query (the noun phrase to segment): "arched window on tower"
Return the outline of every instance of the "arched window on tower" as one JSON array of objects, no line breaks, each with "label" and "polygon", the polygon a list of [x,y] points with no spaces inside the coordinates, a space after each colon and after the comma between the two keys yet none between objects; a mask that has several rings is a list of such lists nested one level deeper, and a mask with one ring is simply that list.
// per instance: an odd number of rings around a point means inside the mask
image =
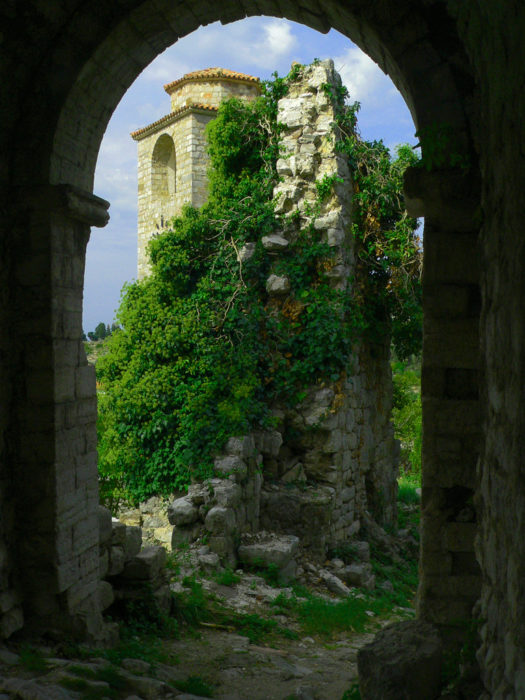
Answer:
[{"label": "arched window on tower", "polygon": [[176,159],[175,148],[173,140],[168,134],[163,134],[158,139],[155,144],[152,155],[151,170],[151,189],[153,197],[166,198],[171,197],[175,195],[176,187]]}]

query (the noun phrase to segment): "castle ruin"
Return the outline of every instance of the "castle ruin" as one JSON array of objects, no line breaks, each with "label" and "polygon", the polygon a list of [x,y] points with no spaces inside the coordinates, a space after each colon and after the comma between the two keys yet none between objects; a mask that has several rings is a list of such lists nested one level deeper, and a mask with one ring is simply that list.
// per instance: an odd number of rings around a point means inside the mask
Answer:
[{"label": "castle ruin", "polygon": [[[347,358],[345,370],[337,381],[322,381],[304,387],[304,398],[298,406],[272,405],[276,423],[275,431],[261,431],[242,437],[243,454],[227,452],[214,460],[217,476],[236,470],[242,497],[232,498],[231,513],[226,517],[223,505],[200,525],[189,494],[177,506],[184,516],[173,534],[173,542],[191,541],[207,530],[211,533],[210,546],[227,565],[237,564],[236,536],[263,528],[283,535],[301,536],[301,545],[313,556],[324,560],[327,551],[358,535],[363,523],[373,519],[382,524],[395,525],[396,514],[398,446],[390,419],[392,395],[388,336],[374,343],[358,341]],[[313,223],[320,241],[327,244],[333,256],[327,273],[332,287],[346,290],[357,276],[351,218],[352,180],[346,156],[337,149],[342,136],[332,128],[341,107],[325,88],[328,84],[340,89],[341,79],[330,59],[302,67],[296,66],[296,76],[290,83],[288,93],[278,101],[278,121],[283,125],[277,169],[279,180],[274,189],[275,211],[287,221],[283,230],[260,240],[276,271],[280,257],[286,254],[303,229]],[[250,99],[259,92],[258,79],[238,74],[228,82],[222,77],[232,72],[217,68],[193,72],[164,87],[172,96],[172,114],[133,134],[139,142],[139,270],[147,271],[146,242],[167,218],[167,213],[176,214],[184,202],[203,205],[206,195],[205,125],[210,121],[221,100],[235,95]],[[266,282],[267,305],[275,311],[293,301],[289,280],[272,273]],[[338,178],[330,197],[320,205],[319,215],[311,220],[317,197],[316,183],[328,176]],[[175,168],[175,153],[189,142],[183,166]],[[195,183],[194,190],[185,189],[183,194],[171,182]],[[159,174],[157,153],[163,148],[165,169]],[[238,254],[246,257],[256,244],[253,240]],[[202,115],[203,103],[193,103],[195,99],[207,100],[208,112]],[[209,489],[232,487],[219,483]],[[195,519],[189,522],[187,512],[195,513]],[[192,107],[179,107],[190,100]],[[197,488],[197,501],[203,495]]]},{"label": "castle ruin", "polygon": [[[168,46],[206,24],[263,15],[288,18],[327,33],[332,28],[350,38],[387,72],[402,94],[422,135],[436,133],[436,125],[446,125],[453,138],[441,141],[440,164],[405,174],[405,191],[414,215],[425,216],[424,287],[422,548],[417,616],[443,630],[462,631],[457,622],[477,618],[480,638],[473,641],[486,700],[525,697],[525,567],[523,450],[524,442],[525,265],[523,223],[525,203],[523,139],[525,43],[522,39],[525,7],[521,0],[426,0],[364,1],[304,0],[300,3],[264,0],[222,3],[152,0],[111,3],[96,0],[4,2],[0,10],[2,37],[0,212],[2,223],[0,267],[0,369],[1,583],[0,636],[6,639],[17,630],[62,629],[85,637],[100,630],[99,561],[95,378],[82,347],[82,304],[85,251],[91,228],[107,224],[109,203],[92,193],[99,146],[113,110],[141,71]],[[422,150],[432,159],[434,141],[423,141]]]}]

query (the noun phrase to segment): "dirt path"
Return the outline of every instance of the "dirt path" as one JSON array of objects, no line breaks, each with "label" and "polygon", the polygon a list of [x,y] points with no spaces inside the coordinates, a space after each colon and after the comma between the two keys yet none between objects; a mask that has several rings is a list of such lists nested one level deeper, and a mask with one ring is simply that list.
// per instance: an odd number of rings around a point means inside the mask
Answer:
[{"label": "dirt path", "polygon": [[327,643],[308,637],[297,640],[282,639],[274,646],[250,644],[249,638],[219,630],[203,630],[199,639],[189,637],[170,643],[170,650],[176,655],[178,662],[177,667],[184,670],[186,677],[199,677],[214,687],[214,697],[223,700],[283,700],[292,697],[302,700],[340,700],[357,678],[356,658],[358,649],[373,638],[373,633],[347,636],[335,642]]}]

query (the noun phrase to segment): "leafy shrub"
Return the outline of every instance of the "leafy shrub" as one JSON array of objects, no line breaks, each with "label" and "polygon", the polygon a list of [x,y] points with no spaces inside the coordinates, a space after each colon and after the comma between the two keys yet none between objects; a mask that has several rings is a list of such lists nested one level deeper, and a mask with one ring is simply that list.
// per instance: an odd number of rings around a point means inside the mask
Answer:
[{"label": "leafy shrub", "polygon": [[401,441],[401,473],[400,488],[406,492],[421,485],[422,416],[419,362],[412,366],[401,362],[392,362],[393,376],[393,405],[392,416],[394,425],[395,437]]}]

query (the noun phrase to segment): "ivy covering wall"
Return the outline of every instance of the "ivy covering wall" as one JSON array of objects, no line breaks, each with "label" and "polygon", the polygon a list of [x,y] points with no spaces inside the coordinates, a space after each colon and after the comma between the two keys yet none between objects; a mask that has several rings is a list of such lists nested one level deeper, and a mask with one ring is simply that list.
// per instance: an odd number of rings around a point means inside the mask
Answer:
[{"label": "ivy covering wall", "polygon": [[[96,365],[99,382],[99,456],[102,496],[107,500],[124,495],[137,501],[153,494],[167,494],[212,474],[213,454],[220,450],[229,436],[247,433],[255,427],[271,427],[271,407],[277,403],[292,405],[301,400],[304,387],[323,380],[337,381],[347,369],[353,345],[391,335],[399,357],[418,351],[421,340],[419,253],[415,221],[405,214],[402,193],[402,173],[418,160],[410,146],[400,147],[393,159],[382,142],[364,142],[357,130],[358,103],[348,104],[345,91],[326,84],[326,92],[339,108],[333,127],[343,138],[339,141],[349,161],[353,179],[353,233],[358,263],[355,279],[342,290],[332,283],[329,273],[333,251],[319,236],[314,224],[316,213],[330,196],[337,179],[326,177],[316,184],[317,200],[312,204],[311,219],[279,257],[278,269],[260,240],[296,224],[276,215],[273,197],[281,128],[277,121],[277,103],[302,70],[296,65],[289,76],[264,83],[262,96],[250,104],[233,99],[223,103],[207,132],[211,162],[208,203],[199,210],[188,207],[150,246],[152,273],[147,279],[125,286],[117,319],[121,328],[108,341],[108,354]],[[265,291],[269,270],[289,279],[290,287],[282,303],[274,305]]]}]

